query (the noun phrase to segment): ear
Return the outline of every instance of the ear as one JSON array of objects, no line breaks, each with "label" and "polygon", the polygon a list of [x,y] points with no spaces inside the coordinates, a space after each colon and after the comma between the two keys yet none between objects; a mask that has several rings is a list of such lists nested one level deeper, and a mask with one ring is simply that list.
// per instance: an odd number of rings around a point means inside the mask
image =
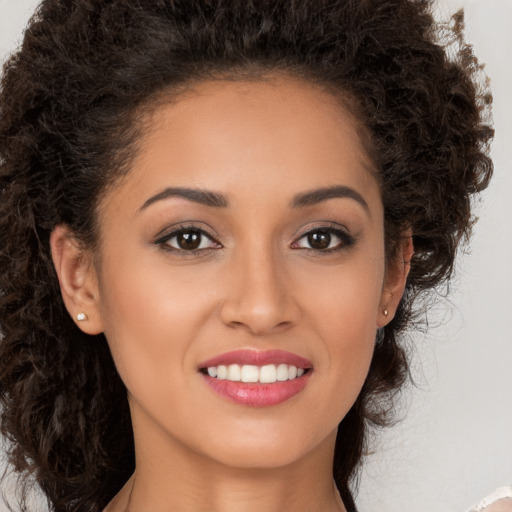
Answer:
[{"label": "ear", "polygon": [[92,253],[81,246],[76,238],[68,227],[64,225],[57,225],[51,234],[50,239],[51,254],[58,278],[62,295],[67,311],[83,332],[93,335],[103,332],[103,328],[100,313],[99,292],[96,271],[94,266]]},{"label": "ear", "polygon": [[377,328],[383,327],[393,319],[404,292],[410,268],[410,263],[414,252],[414,248],[411,229],[407,229],[404,233],[397,246],[396,253],[392,259],[388,262],[381,296],[380,309],[377,319]]}]

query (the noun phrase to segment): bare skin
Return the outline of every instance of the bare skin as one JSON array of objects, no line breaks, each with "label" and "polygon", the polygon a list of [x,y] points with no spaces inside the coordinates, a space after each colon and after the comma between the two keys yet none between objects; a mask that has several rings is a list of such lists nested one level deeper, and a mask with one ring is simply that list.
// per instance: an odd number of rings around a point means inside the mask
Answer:
[{"label": "bare skin", "polygon": [[512,500],[510,499],[502,499],[485,508],[483,512],[512,512]]},{"label": "bare skin", "polygon": [[[354,402],[368,373],[377,329],[392,319],[405,285],[413,244],[406,238],[396,261],[388,262],[384,254],[383,206],[371,162],[359,139],[356,121],[333,96],[310,84],[276,76],[260,82],[204,82],[153,113],[131,170],[100,204],[100,254],[80,250],[65,226],[56,227],[51,239],[53,256],[66,306],[73,317],[84,310],[89,318],[78,326],[90,335],[104,331],[121,377],[127,388],[135,438],[136,470],[131,479],[108,506],[105,512],[169,512],[178,510],[219,512],[346,511],[332,480],[332,464],[337,426]],[[304,390],[278,405],[255,407],[233,402],[211,390],[198,366],[205,360],[239,348],[257,351],[281,349],[312,361],[310,378]],[[197,201],[197,192],[215,192],[217,205]],[[201,242],[194,251],[180,243],[192,234]],[[194,197],[168,192],[192,188]]]}]

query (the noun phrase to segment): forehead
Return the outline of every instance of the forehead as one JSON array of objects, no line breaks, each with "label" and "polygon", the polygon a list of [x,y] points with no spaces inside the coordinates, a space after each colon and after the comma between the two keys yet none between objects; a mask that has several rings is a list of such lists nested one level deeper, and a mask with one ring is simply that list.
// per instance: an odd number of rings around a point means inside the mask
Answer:
[{"label": "forehead", "polygon": [[167,101],[158,100],[144,119],[144,134],[139,141],[137,154],[127,181],[130,196],[157,193],[162,186],[190,187],[194,186],[212,190],[221,190],[226,195],[253,195],[260,191],[264,194],[278,189],[282,197],[294,195],[305,190],[336,185],[350,186],[380,198],[371,161],[361,140],[361,125],[339,98],[317,85],[283,76],[274,76],[263,79],[238,81],[219,80],[197,83]]}]

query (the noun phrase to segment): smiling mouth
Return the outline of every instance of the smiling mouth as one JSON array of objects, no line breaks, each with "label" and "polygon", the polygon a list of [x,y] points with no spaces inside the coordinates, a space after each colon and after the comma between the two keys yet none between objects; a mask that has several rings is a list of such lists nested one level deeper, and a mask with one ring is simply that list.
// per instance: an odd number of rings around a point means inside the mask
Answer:
[{"label": "smiling mouth", "polygon": [[205,382],[214,392],[235,403],[256,407],[264,407],[276,405],[286,401],[298,394],[306,387],[313,371],[313,366],[310,361],[292,353],[280,350],[259,351],[242,349],[220,355],[202,363],[198,369]]},{"label": "smiling mouth", "polygon": [[231,364],[229,365],[209,366],[200,370],[204,374],[219,380],[226,380],[234,382],[253,383],[262,383],[266,384],[294,380],[303,376],[309,369],[299,368],[295,366],[282,363],[283,364],[269,364],[264,366]]}]

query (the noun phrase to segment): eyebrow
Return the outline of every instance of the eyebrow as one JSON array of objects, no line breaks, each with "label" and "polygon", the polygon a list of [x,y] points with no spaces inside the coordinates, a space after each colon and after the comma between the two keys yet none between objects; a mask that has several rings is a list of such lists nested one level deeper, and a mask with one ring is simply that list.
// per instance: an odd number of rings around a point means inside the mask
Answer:
[{"label": "eyebrow", "polygon": [[[193,188],[179,187],[169,187],[146,200],[144,204],[140,207],[137,213],[139,213],[154,203],[163,200],[174,197],[178,197],[210,207],[219,208],[224,208],[228,207],[229,203],[228,199],[223,195],[219,193],[211,191]],[[363,206],[368,213],[370,212],[368,204],[357,191],[349,187],[342,185],[336,185],[307,191],[299,194],[294,197],[290,204],[291,208],[298,208],[311,206],[330,199],[337,198],[348,198],[356,201]]]},{"label": "eyebrow", "polygon": [[145,202],[138,211],[139,213],[154,203],[172,197],[180,197],[196,203],[211,207],[220,208],[224,208],[228,206],[228,202],[225,196],[215,192],[193,188],[175,187],[169,187],[146,200]]},{"label": "eyebrow", "polygon": [[349,187],[342,185],[334,185],[336,186],[331,186],[304,192],[299,194],[292,200],[291,205],[292,208],[297,208],[311,206],[333,198],[347,198],[352,199],[359,203],[369,214],[370,212],[369,206],[362,196],[355,190]]}]

